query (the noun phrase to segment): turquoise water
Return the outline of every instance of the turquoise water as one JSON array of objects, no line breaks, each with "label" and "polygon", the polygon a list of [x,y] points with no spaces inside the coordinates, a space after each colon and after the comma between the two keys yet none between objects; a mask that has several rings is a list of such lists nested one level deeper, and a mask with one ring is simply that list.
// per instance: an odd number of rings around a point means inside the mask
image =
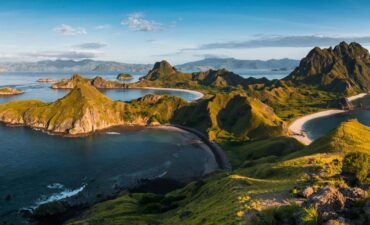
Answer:
[{"label": "turquoise water", "polygon": [[[0,87],[8,86],[22,90],[26,93],[20,95],[6,96],[0,96],[0,103],[3,103],[16,100],[37,99],[46,102],[52,102],[62,97],[67,94],[70,90],[55,90],[50,88],[51,84],[49,83],[39,83],[35,81],[41,78],[46,78],[44,77],[55,79],[69,78],[72,74],[68,73],[55,73],[51,74],[41,73],[8,73],[4,74],[0,74]],[[180,97],[190,102],[200,96],[193,93],[180,91],[168,90],[140,89],[113,89],[111,90],[102,90],[103,93],[114,100],[128,101],[142,97],[148,94],[159,94],[161,95],[166,94]],[[83,75],[92,78],[99,75],[108,80],[115,80],[116,74],[102,74],[90,72]],[[134,78],[131,82],[137,81],[139,77],[144,74],[133,74]]]},{"label": "turquoise water", "polygon": [[314,140],[324,135],[329,132],[333,129],[337,127],[341,123],[350,119],[357,119],[357,120],[365,125],[370,126],[370,111],[368,110],[354,110],[356,111],[351,111],[344,113],[337,114],[318,118],[309,121],[304,124],[303,128],[307,133],[308,137]]}]

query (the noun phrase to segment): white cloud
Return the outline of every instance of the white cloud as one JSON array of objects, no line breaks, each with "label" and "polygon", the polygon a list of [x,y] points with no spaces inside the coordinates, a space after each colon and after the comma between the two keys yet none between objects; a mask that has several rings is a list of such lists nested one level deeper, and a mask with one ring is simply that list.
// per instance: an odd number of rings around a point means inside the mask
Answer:
[{"label": "white cloud", "polygon": [[163,28],[162,24],[151,20],[148,20],[144,19],[144,14],[140,13],[133,13],[128,15],[128,18],[122,21],[121,24],[124,25],[128,26],[128,28],[134,31],[145,31],[143,32],[158,31],[163,30]]},{"label": "white cloud", "polygon": [[76,27],[76,28],[69,25],[63,24],[61,24],[53,29],[54,31],[63,35],[69,36],[73,36],[78,35],[87,34],[85,28],[80,27]]},{"label": "white cloud", "polygon": [[72,46],[73,47],[79,49],[98,49],[106,47],[109,44],[102,42],[90,42],[86,43],[79,44]]}]

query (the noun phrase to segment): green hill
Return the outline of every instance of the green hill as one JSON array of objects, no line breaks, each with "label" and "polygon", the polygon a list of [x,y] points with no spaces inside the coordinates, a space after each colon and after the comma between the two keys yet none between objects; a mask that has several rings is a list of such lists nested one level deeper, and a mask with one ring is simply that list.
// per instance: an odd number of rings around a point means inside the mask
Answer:
[{"label": "green hill", "polygon": [[176,111],[173,121],[175,123],[196,128],[208,134],[209,138],[212,140],[218,140],[220,141],[224,139],[228,140],[239,139],[237,140],[259,139],[274,136],[278,136],[283,134],[287,131],[284,123],[279,117],[275,115],[272,109],[258,100],[258,99],[235,93],[230,93],[228,94],[217,94],[211,98],[202,100],[184,107]]}]

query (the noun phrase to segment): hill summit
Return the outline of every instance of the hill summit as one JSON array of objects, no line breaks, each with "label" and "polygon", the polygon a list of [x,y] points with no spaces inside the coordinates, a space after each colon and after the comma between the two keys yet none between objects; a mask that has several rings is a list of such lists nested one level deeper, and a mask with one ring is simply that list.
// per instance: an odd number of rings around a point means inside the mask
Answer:
[{"label": "hill summit", "polygon": [[342,92],[349,95],[370,90],[370,56],[368,50],[364,48],[359,44],[354,42],[349,44],[342,42],[333,48],[323,49],[316,47],[310,51],[306,57],[302,59],[299,65],[285,80],[292,81],[296,83],[302,82],[306,84],[317,85],[325,91]]}]

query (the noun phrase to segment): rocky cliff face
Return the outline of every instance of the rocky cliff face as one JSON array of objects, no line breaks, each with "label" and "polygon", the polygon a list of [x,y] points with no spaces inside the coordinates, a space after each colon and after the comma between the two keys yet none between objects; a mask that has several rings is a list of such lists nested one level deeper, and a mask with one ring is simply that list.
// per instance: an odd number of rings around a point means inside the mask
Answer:
[{"label": "rocky cliff face", "polygon": [[123,84],[115,81],[111,81],[105,80],[102,77],[98,76],[92,79],[85,78],[78,74],[74,74],[70,79],[65,79],[59,82],[52,85],[51,87],[54,89],[72,89],[79,83],[91,84],[93,86],[97,88],[104,89],[114,89],[127,88],[127,84]]},{"label": "rocky cliff face", "polygon": [[310,51],[308,55],[300,61],[300,65],[284,80],[292,81],[296,83],[303,83],[312,85],[316,85],[325,90],[336,92],[343,92],[347,94],[353,94],[370,90],[370,56],[368,51],[359,44],[355,43],[348,44],[343,42],[333,48],[321,49],[317,47]]}]

